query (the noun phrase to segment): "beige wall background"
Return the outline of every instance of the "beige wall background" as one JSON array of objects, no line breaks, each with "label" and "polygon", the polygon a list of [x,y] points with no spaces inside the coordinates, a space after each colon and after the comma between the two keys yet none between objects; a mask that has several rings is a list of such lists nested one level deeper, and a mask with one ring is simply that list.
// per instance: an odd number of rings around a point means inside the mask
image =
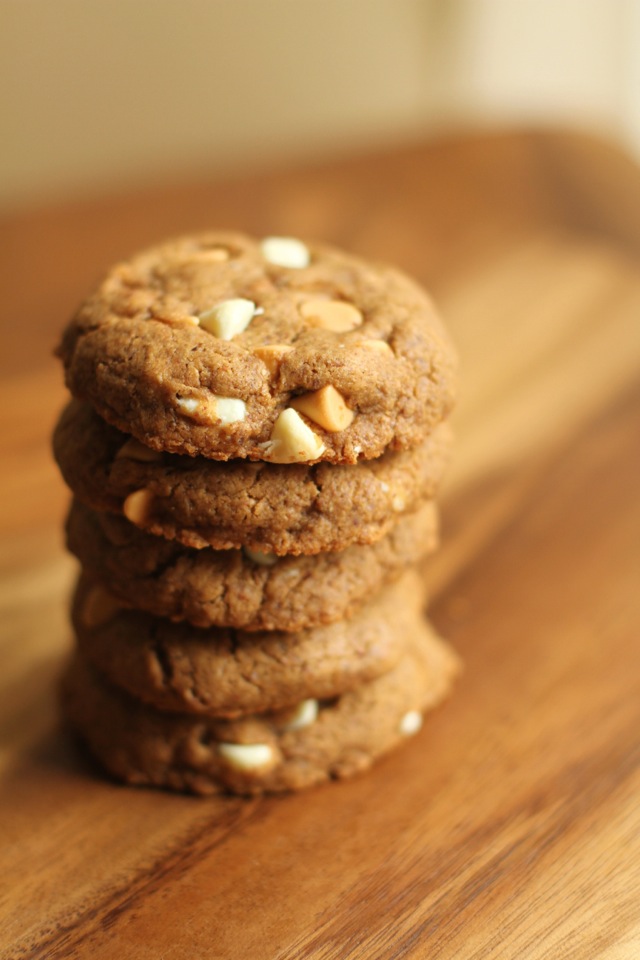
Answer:
[{"label": "beige wall background", "polygon": [[49,199],[193,173],[256,166],[287,158],[324,156],[459,126],[538,123],[569,124],[601,130],[640,150],[640,0],[0,0],[0,206],[6,209]]}]

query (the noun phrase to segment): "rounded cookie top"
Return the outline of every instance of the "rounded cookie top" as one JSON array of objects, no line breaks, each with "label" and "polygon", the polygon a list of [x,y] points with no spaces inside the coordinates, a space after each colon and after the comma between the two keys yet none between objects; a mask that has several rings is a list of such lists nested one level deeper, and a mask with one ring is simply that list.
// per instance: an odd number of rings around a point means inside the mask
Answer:
[{"label": "rounded cookie top", "polygon": [[437,705],[446,696],[459,666],[456,656],[422,621],[407,638],[408,650],[393,670],[330,701],[303,701],[293,710],[231,720],[159,712],[112,686],[81,656],[77,656],[63,681],[62,702],[64,715],[95,756],[113,776],[128,783],[203,794],[225,791],[248,795],[301,789],[328,779],[346,778],[367,769],[376,758],[420,730],[423,712]]},{"label": "rounded cookie top", "polygon": [[274,631],[247,633],[239,630],[219,628],[199,629],[184,623],[173,623],[133,609],[120,609],[105,589],[81,578],[73,603],[73,621],[80,651],[114,684],[159,710],[202,714],[206,716],[233,717],[287,707],[307,698],[324,699],[336,696],[392,669],[405,649],[408,637],[421,619],[426,590],[418,575],[412,572],[388,588],[350,619],[293,633]]},{"label": "rounded cookie top", "polygon": [[67,546],[78,558],[91,578],[107,586],[112,594],[127,605],[178,621],[186,620],[197,627],[232,627],[245,630],[281,630],[291,632],[345,619],[386,582],[398,578],[404,569],[421,561],[437,544],[437,508],[431,500],[413,514],[401,518],[384,538],[369,546],[352,545],[343,551],[315,555],[282,557],[248,550],[217,551],[210,548],[192,549],[170,540],[145,533],[122,517],[111,513],[94,511],[74,500],[67,522]]},{"label": "rounded cookie top", "polygon": [[369,263],[327,246],[280,238],[257,240],[235,233],[210,233],[172,241],[148,250],[113,268],[68,325],[58,351],[64,363],[68,387],[77,397],[88,400],[105,419],[153,449],[223,460],[238,457],[281,463],[326,461],[347,464],[379,456],[386,450],[416,446],[449,411],[453,402],[455,361],[451,343],[426,293],[398,270]]},{"label": "rounded cookie top", "polygon": [[73,400],[63,412],[54,434],[54,452],[64,478],[79,499],[96,509],[122,513],[140,529],[199,548],[209,546],[223,550],[242,547],[279,554],[311,554],[344,549],[352,543],[373,543],[385,535],[403,513],[413,512],[421,503],[434,497],[446,466],[451,443],[451,434],[447,422],[440,424],[421,446],[411,450],[387,453],[379,459],[354,465],[308,464],[280,465],[240,460],[226,462],[157,453],[126,436],[100,418],[89,405]]}]

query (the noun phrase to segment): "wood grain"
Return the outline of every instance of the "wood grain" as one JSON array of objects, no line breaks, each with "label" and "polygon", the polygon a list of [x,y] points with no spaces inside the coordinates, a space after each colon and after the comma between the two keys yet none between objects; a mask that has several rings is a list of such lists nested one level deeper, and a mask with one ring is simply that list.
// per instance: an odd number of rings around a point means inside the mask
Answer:
[{"label": "wood grain", "polygon": [[[585,137],[530,133],[461,139],[336,162],[322,167],[259,174],[223,184],[202,183],[30,212],[0,225],[4,328],[0,404],[4,468],[0,477],[0,641],[3,658],[0,728],[1,958],[268,958],[272,960],[372,958],[635,960],[640,954],[639,674],[640,638],[640,452],[637,441],[640,414],[640,174],[617,150]],[[432,617],[464,657],[465,672],[454,696],[411,743],[356,781],[273,800],[198,799],[125,789],[105,781],[56,728],[54,684],[70,642],[64,603],[74,564],[62,554],[60,525],[67,496],[50,461],[47,437],[64,394],[49,351],[64,318],[103,266],[144,242],[214,222],[253,230],[322,236],[372,256],[399,261],[433,288],[461,347],[464,389],[456,421],[459,449],[444,492],[444,546],[425,571],[432,590]]]}]

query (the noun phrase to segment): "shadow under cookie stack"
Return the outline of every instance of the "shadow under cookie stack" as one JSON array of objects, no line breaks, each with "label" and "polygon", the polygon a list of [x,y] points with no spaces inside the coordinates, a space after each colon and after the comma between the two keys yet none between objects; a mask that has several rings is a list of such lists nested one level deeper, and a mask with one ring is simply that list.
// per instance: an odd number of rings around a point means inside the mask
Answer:
[{"label": "shadow under cookie stack", "polygon": [[77,646],[63,681],[62,708],[67,721],[106,769],[123,781],[206,794],[221,791],[249,794],[297,789],[365,770],[375,758],[420,730],[423,714],[443,699],[457,670],[457,658],[423,618],[424,588],[416,568],[437,543],[436,493],[448,458],[456,362],[449,339],[424,291],[397,270],[368,263],[329,247],[276,236],[258,242],[239,234],[211,233],[165,243],[114,267],[66,328],[59,351],[73,398],[59,419],[54,438],[55,457],[74,496],[67,522],[67,544],[83,566],[71,608]]}]

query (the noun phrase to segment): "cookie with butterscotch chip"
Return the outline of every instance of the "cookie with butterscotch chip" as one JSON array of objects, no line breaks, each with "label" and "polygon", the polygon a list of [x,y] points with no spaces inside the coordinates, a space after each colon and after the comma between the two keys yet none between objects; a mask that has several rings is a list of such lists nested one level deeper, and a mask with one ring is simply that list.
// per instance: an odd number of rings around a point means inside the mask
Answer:
[{"label": "cookie with butterscotch chip", "polygon": [[343,550],[351,544],[372,544],[387,534],[402,515],[411,513],[435,495],[447,464],[452,436],[447,422],[440,424],[421,445],[408,451],[389,452],[376,460],[351,465],[315,464],[272,464],[238,459],[227,462],[157,453],[110,426],[86,404],[73,400],[62,414],[54,434],[54,452],[64,478],[78,498],[95,509],[119,513],[142,530],[198,548],[209,546],[222,550],[246,548],[260,552],[300,555]]},{"label": "cookie with butterscotch chip", "polygon": [[417,621],[407,640],[407,652],[391,671],[331,700],[306,699],[285,710],[228,720],[178,713],[162,713],[113,686],[81,654],[76,656],[63,681],[62,706],[67,721],[101,764],[116,778],[130,784],[160,787],[199,794],[230,792],[248,795],[301,789],[331,779],[347,778],[368,769],[375,759],[420,730],[424,712],[438,705],[447,694],[460,665],[449,647],[437,637],[424,621]]},{"label": "cookie with butterscotch chip", "polygon": [[451,342],[427,294],[396,268],[370,263],[326,245],[274,237],[260,241],[238,233],[209,233],[166,242],[115,266],[77,312],[65,332],[58,352],[65,366],[67,384],[76,397],[89,401],[105,420],[155,450],[217,459],[242,458],[280,463],[352,463],[421,444],[452,407],[455,390],[455,357]]}]

